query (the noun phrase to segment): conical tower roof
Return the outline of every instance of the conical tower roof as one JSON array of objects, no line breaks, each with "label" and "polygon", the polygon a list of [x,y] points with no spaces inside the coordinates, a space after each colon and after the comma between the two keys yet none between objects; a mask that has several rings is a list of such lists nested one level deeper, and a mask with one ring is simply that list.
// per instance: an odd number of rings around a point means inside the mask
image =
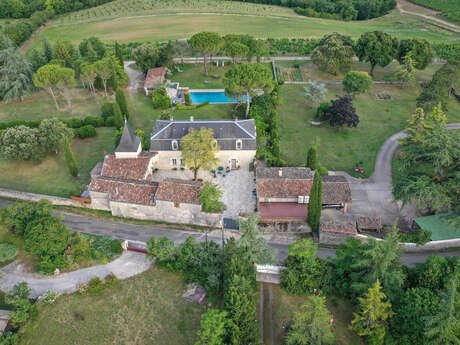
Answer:
[{"label": "conical tower roof", "polygon": [[126,119],[125,118],[125,123],[123,132],[118,145],[115,150],[116,153],[131,152],[137,152],[139,148],[141,141],[140,137],[135,135],[133,131],[129,125]]}]

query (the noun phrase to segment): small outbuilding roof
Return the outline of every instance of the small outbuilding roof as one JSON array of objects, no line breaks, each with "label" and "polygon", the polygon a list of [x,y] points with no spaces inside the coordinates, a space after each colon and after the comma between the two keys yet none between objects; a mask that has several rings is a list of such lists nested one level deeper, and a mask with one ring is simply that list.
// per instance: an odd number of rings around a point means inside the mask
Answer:
[{"label": "small outbuilding roof", "polygon": [[115,150],[116,153],[131,152],[138,152],[141,141],[139,136],[135,135],[133,131],[128,123],[126,119],[125,118],[125,123],[122,135],[118,144],[118,145]]},{"label": "small outbuilding roof", "polygon": [[148,89],[152,89],[158,86],[158,84],[162,83],[165,81],[166,69],[165,67],[156,67],[158,68],[153,68],[148,70],[144,84],[144,88]]},{"label": "small outbuilding roof", "polygon": [[201,185],[201,182],[197,181],[193,181],[177,179],[172,179],[171,178],[160,182],[156,195],[156,200],[168,201],[173,202],[180,203],[201,204],[199,197]]},{"label": "small outbuilding roof", "polygon": [[357,235],[356,222],[355,218],[351,215],[344,214],[337,210],[328,209],[322,211],[321,215],[320,224],[320,231],[329,232],[340,233],[352,235]]},{"label": "small outbuilding roof", "polygon": [[344,176],[323,176],[323,198],[322,203],[331,205],[332,204],[340,204],[352,201],[351,190],[348,182]]},{"label": "small outbuilding roof", "polygon": [[103,178],[92,179],[89,188],[90,191],[105,193],[109,193],[109,200],[115,201],[147,205],[152,205],[154,202],[154,197],[158,187],[158,183],[153,182],[129,180],[119,180]]},{"label": "small outbuilding roof", "polygon": [[[105,156],[104,161],[99,174],[100,176],[118,179],[133,180],[143,180],[147,177],[149,173],[148,168],[150,164],[151,159],[155,156],[155,153],[149,153],[145,152],[134,158],[129,158],[117,159],[114,154],[109,154]],[[94,171],[95,173],[98,171]]]},{"label": "small outbuilding roof", "polygon": [[256,177],[259,179],[275,179],[279,180],[294,179],[298,180],[302,179],[306,179],[313,180],[314,172],[310,168],[300,167],[257,167],[256,172]]}]

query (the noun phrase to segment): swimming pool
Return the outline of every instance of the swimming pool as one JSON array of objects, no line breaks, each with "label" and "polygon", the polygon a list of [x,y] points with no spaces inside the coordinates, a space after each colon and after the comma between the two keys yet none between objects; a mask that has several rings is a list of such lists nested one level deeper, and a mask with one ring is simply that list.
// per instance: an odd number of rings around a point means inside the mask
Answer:
[{"label": "swimming pool", "polygon": [[[190,96],[192,104],[198,104],[202,103],[207,102],[214,104],[232,103],[236,103],[240,100],[237,98],[231,98],[226,96],[225,91],[196,91],[190,90]],[[241,98],[245,101],[246,97]]]}]

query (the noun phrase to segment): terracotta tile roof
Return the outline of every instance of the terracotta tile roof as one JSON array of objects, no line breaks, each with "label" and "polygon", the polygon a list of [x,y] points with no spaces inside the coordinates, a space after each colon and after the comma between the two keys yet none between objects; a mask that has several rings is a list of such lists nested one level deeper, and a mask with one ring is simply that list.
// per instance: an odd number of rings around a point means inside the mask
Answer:
[{"label": "terracotta tile roof", "polygon": [[167,179],[160,183],[156,195],[157,200],[169,201],[173,202],[182,203],[201,204],[199,197],[201,183],[199,182],[185,180],[175,179]]},{"label": "terracotta tile roof", "polygon": [[304,179],[257,179],[257,191],[258,197],[263,198],[281,198],[296,197],[300,195],[309,195],[312,185],[313,181]]},{"label": "terracotta tile roof", "polygon": [[153,68],[148,70],[144,84],[144,88],[150,89],[156,87],[159,83],[163,83],[165,80],[166,68],[164,67],[160,67],[156,68]]},{"label": "terracotta tile roof", "polygon": [[349,202],[352,200],[350,187],[348,182],[345,177],[341,176],[323,176],[323,197],[322,204],[339,204]]},{"label": "terracotta tile roof", "polygon": [[308,208],[306,204],[301,204],[286,202],[270,202],[268,203],[264,202],[259,204],[258,209],[262,221],[305,221],[307,217],[308,212]]},{"label": "terracotta tile roof", "polygon": [[142,153],[136,158],[122,158],[117,159],[114,154],[110,154],[105,156],[103,166],[101,172],[101,176],[104,177],[129,180],[143,180],[148,173],[147,171],[150,161],[154,157],[155,153]]},{"label": "terracotta tile roof", "polygon": [[256,174],[257,178],[266,179],[277,179],[275,180],[284,179],[313,179],[314,173],[310,168],[300,167],[265,167],[259,166],[256,170]]},{"label": "terracotta tile roof", "polygon": [[152,197],[156,192],[158,187],[158,183],[139,181],[124,181],[112,179],[100,178],[93,178],[88,189],[91,191],[105,193],[109,193],[109,199],[115,201],[148,205],[153,204]]},{"label": "terracotta tile roof", "polygon": [[320,225],[320,231],[331,232],[344,233],[353,234],[357,234],[356,226],[356,222],[355,221],[347,220],[321,220]]}]

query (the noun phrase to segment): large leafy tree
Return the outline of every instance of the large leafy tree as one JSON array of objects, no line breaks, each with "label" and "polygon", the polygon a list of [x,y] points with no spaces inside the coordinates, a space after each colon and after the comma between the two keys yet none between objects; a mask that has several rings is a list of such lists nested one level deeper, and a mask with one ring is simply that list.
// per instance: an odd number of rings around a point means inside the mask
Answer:
[{"label": "large leafy tree", "polygon": [[103,42],[99,38],[95,37],[85,38],[79,45],[80,54],[86,61],[94,62],[103,58],[106,56],[106,48]]},{"label": "large leafy tree", "polygon": [[113,61],[112,58],[108,57],[95,62],[95,68],[97,75],[101,80],[103,84],[104,88],[104,92],[106,97],[108,96],[107,91],[107,84],[108,82],[111,78],[113,73],[112,66]]},{"label": "large leafy tree", "polygon": [[218,51],[221,46],[223,42],[221,37],[217,33],[213,32],[201,32],[192,36],[189,41],[190,46],[195,50],[199,51],[203,54],[204,70],[207,77],[208,73],[207,64],[207,59],[209,55],[214,53]]},{"label": "large leafy tree", "polygon": [[267,93],[272,91],[273,87],[272,73],[265,65],[254,63],[245,63],[232,68],[226,72],[223,82],[226,90],[229,94],[241,96],[246,95],[246,117],[248,116],[250,107],[251,97],[256,95],[257,91],[262,89]]},{"label": "large leafy tree", "polygon": [[263,237],[258,227],[259,219],[258,214],[252,214],[246,219],[240,219],[239,224],[239,231],[242,235],[237,241],[238,246],[245,249],[251,261],[258,264],[272,264],[276,262],[276,251],[268,245],[267,241]]},{"label": "large leafy tree", "polygon": [[71,139],[74,135],[73,130],[69,128],[61,121],[56,118],[42,120],[39,126],[38,139],[43,150],[47,152],[56,154],[64,149],[67,144]]},{"label": "large leafy tree", "polygon": [[370,75],[373,76],[375,67],[378,66],[384,67],[391,63],[397,56],[399,43],[397,39],[386,33],[379,31],[374,31],[372,32],[367,32],[361,35],[355,46],[355,52],[361,61],[369,62],[371,66]]},{"label": "large leafy tree", "polygon": [[13,160],[30,160],[38,163],[43,158],[43,151],[38,142],[38,129],[26,127],[21,125],[22,126],[12,127],[7,129],[2,132],[0,136],[0,151],[3,157]]},{"label": "large leafy tree", "polygon": [[12,46],[12,45],[0,51],[0,98],[6,101],[18,100],[22,100],[29,95],[33,87],[32,80],[32,66],[28,59],[24,56],[16,52]]},{"label": "large leafy tree", "polygon": [[173,61],[173,48],[171,43],[159,45],[155,43],[145,43],[135,49],[133,56],[137,66],[145,73],[148,69],[156,67],[167,66],[171,65]]},{"label": "large leafy tree", "polygon": [[330,323],[331,315],[325,304],[326,300],[325,297],[313,295],[308,298],[308,302],[302,305],[301,310],[295,313],[293,325],[291,327],[286,337],[286,345],[330,345],[335,344],[335,337],[332,331],[332,327]]},{"label": "large leafy tree", "polygon": [[227,46],[225,50],[226,52],[232,59],[233,64],[236,64],[238,60],[248,55],[250,50],[249,49],[245,44],[236,41]]},{"label": "large leafy tree", "polygon": [[332,127],[341,127],[345,126],[352,127],[357,127],[359,123],[359,118],[353,105],[351,97],[348,94],[338,99],[331,101],[331,107],[328,108],[323,116],[324,120],[328,121]]},{"label": "large leafy tree", "polygon": [[414,62],[414,66],[416,69],[423,70],[432,62],[433,58],[433,54],[432,49],[430,44],[427,40],[421,39],[406,39],[400,41],[397,59],[402,65],[404,62],[404,58],[409,55],[410,55]]},{"label": "large leafy tree", "polygon": [[426,330],[425,333],[425,340],[424,344],[429,345],[435,345],[442,344],[451,345],[460,344],[460,338],[457,331],[460,329],[460,321],[457,317],[456,313],[456,309],[458,290],[457,292],[458,284],[457,279],[453,278],[448,284],[446,291],[442,293],[440,306],[442,306],[439,310],[437,314],[427,317],[425,325]]},{"label": "large leafy tree", "polygon": [[311,56],[313,63],[321,70],[329,73],[335,75],[348,72],[351,66],[354,54],[353,49],[353,42],[350,37],[341,35],[337,33],[333,33],[322,38],[318,43]]},{"label": "large leafy tree", "polygon": [[370,345],[383,345],[388,321],[392,316],[394,314],[391,309],[391,304],[389,300],[388,302],[385,295],[381,290],[380,282],[377,280],[373,286],[367,292],[364,297],[359,298],[360,309],[358,313],[354,313],[354,318],[351,322],[350,328],[356,331],[359,336],[366,336]]},{"label": "large leafy tree", "polygon": [[88,87],[93,95],[97,103],[97,97],[95,89],[95,82],[97,75],[96,65],[87,63],[86,64],[82,64],[80,70],[80,78],[84,85]]},{"label": "large leafy tree", "polygon": [[219,147],[214,138],[214,134],[212,129],[202,127],[199,131],[191,127],[188,134],[181,139],[180,146],[185,165],[194,171],[194,180],[196,180],[199,169],[211,169],[217,164],[218,160],[215,155],[219,152]]},{"label": "large leafy tree", "polygon": [[372,87],[373,83],[372,79],[367,72],[359,71],[351,71],[346,74],[342,82],[345,92],[350,93],[348,94],[354,95],[366,92]]}]

